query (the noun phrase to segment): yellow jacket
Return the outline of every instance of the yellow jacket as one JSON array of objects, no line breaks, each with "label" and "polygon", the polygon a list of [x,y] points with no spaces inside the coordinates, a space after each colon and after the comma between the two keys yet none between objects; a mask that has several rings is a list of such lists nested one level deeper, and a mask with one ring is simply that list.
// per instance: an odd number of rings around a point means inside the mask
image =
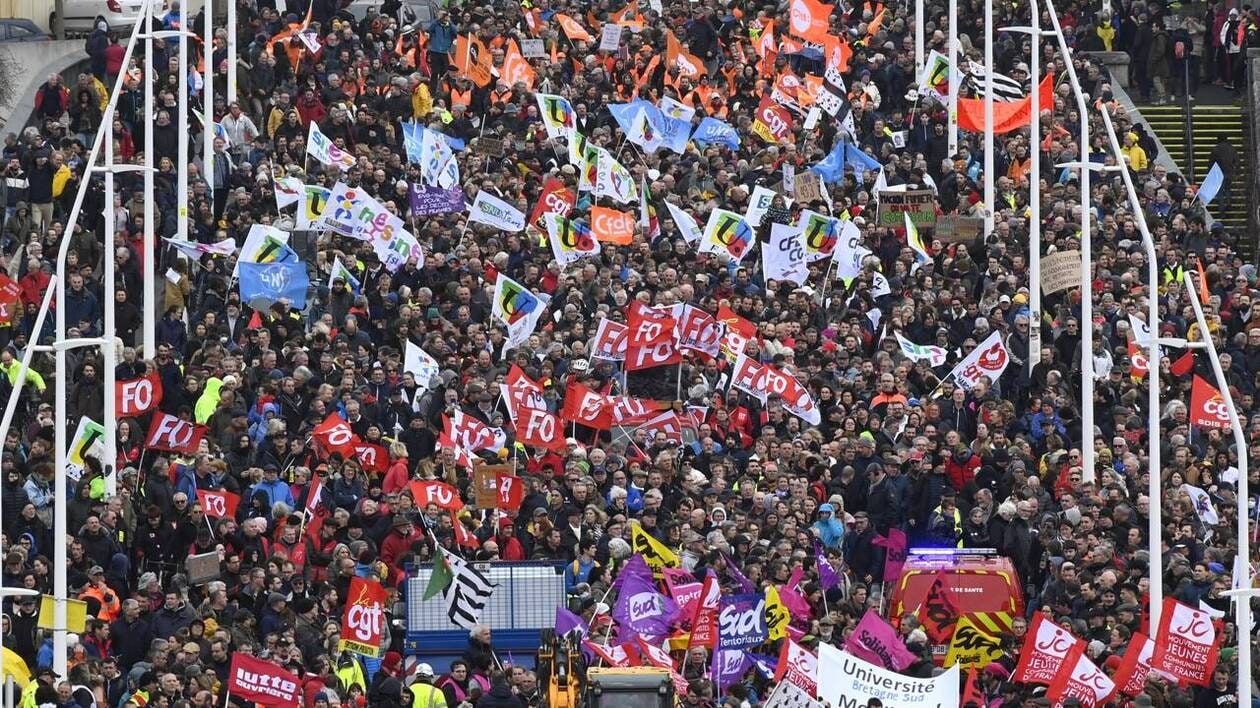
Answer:
[{"label": "yellow jacket", "polygon": [[[8,379],[11,385],[16,384],[20,368],[20,361],[16,359],[12,359],[7,365],[0,361],[0,370]],[[40,374],[32,368],[28,367],[26,374],[27,383],[32,384],[41,394],[46,388],[46,383]]]},{"label": "yellow jacket", "polygon": [[73,178],[73,173],[67,165],[62,164],[54,174],[52,182],[52,192],[54,198],[60,198],[69,182]]},{"label": "yellow jacket", "polygon": [[421,81],[413,91],[411,97],[412,110],[414,119],[424,121],[433,110],[433,100],[428,85]]}]

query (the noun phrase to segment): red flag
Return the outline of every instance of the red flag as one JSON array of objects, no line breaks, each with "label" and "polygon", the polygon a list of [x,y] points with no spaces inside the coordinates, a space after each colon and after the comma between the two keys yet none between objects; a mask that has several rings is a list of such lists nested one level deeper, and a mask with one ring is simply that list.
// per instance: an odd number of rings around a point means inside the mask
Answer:
[{"label": "red flag", "polygon": [[1198,278],[1198,285],[1200,304],[1206,307],[1210,299],[1210,292],[1208,286],[1208,281],[1206,272],[1201,259],[1196,257],[1196,267]]},{"label": "red flag", "polygon": [[639,347],[632,345],[628,346],[625,364],[626,371],[631,372],[664,366],[671,366],[681,363],[682,359],[681,352],[672,340],[668,340],[651,345]]},{"label": "red flag", "polygon": [[141,378],[125,381],[115,382],[115,390],[116,412],[119,417],[133,417],[145,414],[159,405],[163,397],[163,391],[159,374],[155,370]]},{"label": "red flag", "polygon": [[1027,632],[1013,676],[1013,680],[1024,683],[1049,684],[1054,678],[1071,650],[1084,645],[1084,641],[1076,637],[1044,616],[1041,612],[1037,610]]},{"label": "red flag", "polygon": [[683,429],[691,427],[689,417],[685,419],[675,412],[671,410],[665,411],[642,423],[639,427],[646,431],[648,440],[652,440],[657,433],[663,433],[667,439],[680,445],[684,443]]},{"label": "red flag", "polygon": [[1217,662],[1222,633],[1206,612],[1179,602],[1170,596],[1164,602],[1151,663],[1152,668],[1167,673],[1193,685],[1207,686]]},{"label": "red flag", "polygon": [[649,308],[637,300],[632,300],[627,306],[628,346],[633,347],[643,347],[663,342],[672,342],[677,322],[668,309]]},{"label": "red flag", "polygon": [[595,337],[592,341],[590,355],[594,358],[616,361],[624,361],[627,349],[627,340],[628,326],[605,318],[601,318]]},{"label": "red flag", "polygon": [[[994,103],[994,134],[1004,134],[1024,128],[1029,124],[1031,106],[1031,97],[1026,97],[1015,101],[998,101]],[[957,112],[959,128],[970,132],[983,133],[985,129],[984,106],[984,99],[959,98]],[[1047,74],[1039,86],[1041,106],[1053,106],[1053,74]]]},{"label": "red flag", "polygon": [[521,478],[510,474],[497,474],[498,508],[511,511],[518,510],[522,504],[524,492]]},{"label": "red flag", "polygon": [[985,708],[986,702],[982,693],[978,688],[976,675],[977,671],[975,666],[970,666],[967,671],[967,677],[963,692],[961,699],[961,704],[963,708]]},{"label": "red flag", "polygon": [[240,500],[239,495],[226,491],[199,490],[196,492],[198,502],[201,506],[205,515],[212,518],[235,517]]},{"label": "red flag", "polygon": [[328,453],[336,452],[346,459],[352,458],[355,453],[355,446],[361,442],[345,419],[341,418],[338,413],[333,412],[328,414],[324,421],[313,429],[312,436],[322,449]]},{"label": "red flag", "polygon": [[385,604],[387,599],[387,591],[379,582],[360,577],[353,577],[349,587],[340,631],[339,651],[348,651],[370,657],[379,657],[383,655],[386,632]]},{"label": "red flag", "polygon": [[281,706],[294,706],[300,704],[300,685],[298,676],[268,661],[256,658],[236,651],[232,656],[226,688],[235,696],[264,705]]},{"label": "red flag", "polygon": [[560,415],[567,421],[572,421],[584,426],[600,430],[609,430],[613,424],[613,418],[611,410],[611,401],[588,387],[575,381],[571,380],[566,391],[565,403]]},{"label": "red flag", "polygon": [[165,413],[160,413],[152,419],[145,444],[146,448],[188,454],[197,452],[201,441],[207,432],[207,428]]},{"label": "red flag", "polygon": [[1196,374],[1193,381],[1189,411],[1191,425],[1212,428],[1227,428],[1230,424],[1230,417],[1228,409],[1222,396],[1218,389]]},{"label": "red flag", "polygon": [[527,376],[519,366],[514,363],[510,368],[506,381],[502,386],[502,394],[508,401],[508,408],[513,417],[513,421],[515,424],[515,410],[519,407],[541,410],[547,410],[547,404],[545,400],[542,386]]},{"label": "red flag", "polygon": [[318,544],[320,532],[323,524],[329,515],[329,509],[324,497],[325,490],[323,479],[316,476],[308,487],[305,501],[303,506],[305,534]]},{"label": "red flag", "polygon": [[426,509],[430,503],[440,508],[455,512],[463,508],[464,504],[457,489],[449,484],[434,480],[427,481],[411,481],[409,486],[413,499],[419,509]]},{"label": "red flag", "polygon": [[505,441],[504,436],[477,419],[457,409],[450,415],[444,417],[444,433],[452,442],[472,452],[483,450],[489,450],[496,451],[502,447]]},{"label": "red flag", "polygon": [[722,339],[725,327],[710,314],[699,308],[688,305],[684,305],[678,328],[679,334],[678,345],[680,349],[686,349],[700,352],[711,357],[716,357],[720,352]]},{"label": "red flag", "polygon": [[824,4],[815,0],[791,0],[789,16],[789,28],[792,33],[806,40],[819,41],[828,34],[831,13],[834,6]]},{"label": "red flag", "polygon": [[1149,370],[1148,359],[1145,352],[1145,349],[1139,346],[1132,339],[1128,343],[1128,352],[1131,364],[1130,373],[1130,377],[1134,382],[1138,382],[1146,376]]},{"label": "red flag", "polygon": [[547,411],[518,407],[516,411],[518,422],[516,428],[516,434],[517,440],[525,444],[556,451],[565,450],[566,442],[562,430],[562,424],[556,416]]},{"label": "red flag", "polygon": [[1195,362],[1193,350],[1188,350],[1170,365],[1170,372],[1176,376],[1184,376],[1193,371]]},{"label": "red flag", "polygon": [[718,321],[726,325],[725,331],[722,337],[722,351],[731,363],[735,362],[738,354],[743,352],[748,342],[756,338],[757,328],[751,321],[738,315],[726,305],[720,305],[716,317]]},{"label": "red flag", "polygon": [[382,445],[370,443],[359,443],[354,445],[354,455],[363,470],[371,472],[383,473],[389,469],[389,454],[387,449]]},{"label": "red flag", "polygon": [[455,542],[461,547],[473,549],[480,549],[481,544],[476,535],[465,526],[453,510],[450,513]]},{"label": "red flag", "polygon": [[614,425],[631,425],[641,423],[651,418],[669,405],[650,400],[627,396],[610,396],[609,401],[610,411]]},{"label": "red flag", "polygon": [[646,664],[667,669],[671,671],[675,670],[675,663],[670,654],[659,647],[653,645],[645,641],[642,636],[636,636],[637,648],[641,658]]},{"label": "red flag", "polygon": [[549,176],[544,183],[542,191],[535,206],[530,215],[529,223],[545,228],[542,222],[544,215],[549,213],[567,217],[576,204],[576,195],[566,187],[560,179]]},{"label": "red flag", "polygon": [[768,93],[764,97],[756,110],[755,119],[751,127],[752,132],[768,144],[789,143],[793,141],[793,119],[789,111],[772,100]]},{"label": "red flag", "polygon": [[1143,692],[1147,678],[1152,669],[1151,663],[1155,648],[1155,642],[1145,634],[1141,632],[1135,632],[1131,637],[1123,656],[1120,664],[1113,677],[1117,686],[1118,691],[1126,695],[1135,696]]},{"label": "red flag", "polygon": [[790,683],[803,690],[810,696],[817,695],[818,660],[817,656],[788,637],[783,641],[777,665],[774,680],[781,681],[785,679]]},{"label": "red flag", "polygon": [[589,650],[611,667],[628,667],[638,665],[638,655],[632,641],[620,645],[612,646],[595,643],[589,640],[583,640],[583,647]]},{"label": "red flag", "polygon": [[1083,708],[1092,708],[1103,704],[1115,689],[1115,684],[1104,671],[1092,662],[1085,654],[1085,647],[1077,644],[1063,661],[1063,666],[1049,686],[1046,697],[1053,705],[1061,705],[1067,698],[1076,698]]},{"label": "red flag", "polygon": [[0,273],[0,324],[11,324],[15,318],[21,316],[22,310],[19,300],[21,291],[18,283]]},{"label": "red flag", "polygon": [[717,623],[721,597],[721,590],[716,578],[710,574],[704,581],[691,623],[691,632],[689,636],[688,649],[693,646],[714,647],[716,643],[718,634]]},{"label": "red flag", "polygon": [[947,644],[951,640],[955,623],[961,612],[948,586],[943,572],[938,571],[925,599],[917,613],[925,632],[934,644]]}]

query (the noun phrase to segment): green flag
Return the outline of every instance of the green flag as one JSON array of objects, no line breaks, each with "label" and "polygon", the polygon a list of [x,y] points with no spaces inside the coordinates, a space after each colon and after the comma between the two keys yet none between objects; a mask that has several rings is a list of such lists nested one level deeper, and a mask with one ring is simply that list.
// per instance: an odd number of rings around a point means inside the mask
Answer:
[{"label": "green flag", "polygon": [[424,591],[423,600],[428,600],[444,591],[452,583],[453,575],[443,549],[437,546],[438,555],[435,560],[431,575]]}]

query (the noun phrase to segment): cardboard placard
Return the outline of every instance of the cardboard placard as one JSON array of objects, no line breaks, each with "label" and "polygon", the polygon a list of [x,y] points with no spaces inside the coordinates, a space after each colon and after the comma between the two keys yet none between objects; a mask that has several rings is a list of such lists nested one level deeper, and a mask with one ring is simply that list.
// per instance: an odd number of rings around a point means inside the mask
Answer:
[{"label": "cardboard placard", "polygon": [[944,215],[937,218],[933,237],[947,243],[966,242],[971,242],[983,231],[984,219],[979,217],[970,217],[955,215]]},{"label": "cardboard placard", "polygon": [[794,191],[795,199],[803,204],[808,204],[816,200],[822,199],[822,188],[821,181],[818,175],[811,171],[805,171],[795,175],[794,182]]},{"label": "cardboard placard", "polygon": [[480,137],[474,142],[474,148],[477,153],[495,157],[502,157],[504,154],[504,141],[500,139]]},{"label": "cardboard placard", "polygon": [[221,569],[221,560],[217,551],[212,551],[207,553],[189,556],[186,560],[186,569],[190,583],[196,585],[209,582],[220,577]]},{"label": "cardboard placard", "polygon": [[1041,285],[1044,294],[1048,295],[1080,285],[1081,252],[1074,250],[1069,251],[1061,251],[1042,257],[1041,262]]},{"label": "cardboard placard", "polygon": [[909,213],[912,222],[918,227],[932,227],[936,220],[936,196],[932,190],[907,190],[905,191],[879,191],[877,195],[878,203],[877,224],[887,227],[904,227],[903,213]]},{"label": "cardboard placard", "polygon": [[545,47],[544,39],[521,39],[520,44],[522,56],[528,59],[533,58],[547,58]]},{"label": "cardboard placard", "polygon": [[498,505],[498,478],[500,474],[512,474],[512,465],[482,465],[473,470],[473,485],[475,496],[475,507],[482,509],[495,509]]}]

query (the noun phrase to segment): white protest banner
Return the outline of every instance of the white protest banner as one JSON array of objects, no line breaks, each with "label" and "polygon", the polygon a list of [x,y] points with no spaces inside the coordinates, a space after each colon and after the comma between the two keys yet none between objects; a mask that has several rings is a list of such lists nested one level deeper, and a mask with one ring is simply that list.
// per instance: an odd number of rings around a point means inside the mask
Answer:
[{"label": "white protest banner", "polygon": [[418,345],[407,340],[403,371],[413,375],[418,387],[423,390],[428,390],[432,379],[439,373],[439,365],[433,358]]},{"label": "white protest banner", "polygon": [[544,39],[521,39],[520,45],[522,56],[528,59],[533,58],[547,58]]},{"label": "white protest banner", "polygon": [[797,226],[776,223],[771,225],[770,241],[762,251],[763,271],[765,280],[790,281],[799,286],[803,284],[808,276],[808,271],[805,261],[805,246],[803,229]]},{"label": "white protest banner", "polygon": [[524,214],[506,202],[483,191],[479,191],[470,209],[469,216],[469,221],[483,224],[508,232],[519,232],[525,228],[526,219]]},{"label": "white protest banner", "polygon": [[1080,285],[1081,252],[1077,250],[1055,252],[1041,258],[1041,286],[1044,294],[1048,295],[1075,287]]},{"label": "white protest banner", "polygon": [[[764,215],[773,203],[776,192],[766,187],[759,185],[754,188],[749,198],[749,205],[745,215],[745,219],[753,228],[758,228]],[[792,200],[785,197],[786,204],[790,205]]]},{"label": "white protest banner", "polygon": [[599,50],[604,51],[614,52],[618,50],[623,29],[623,26],[611,23],[608,23],[603,26]]},{"label": "white protest banner", "polygon": [[885,706],[935,708],[953,707],[959,705],[959,670],[956,665],[935,678],[925,679],[901,675],[861,660],[828,644],[820,644],[818,659],[818,697],[833,708],[863,708],[870,704],[871,699],[877,699]]}]

